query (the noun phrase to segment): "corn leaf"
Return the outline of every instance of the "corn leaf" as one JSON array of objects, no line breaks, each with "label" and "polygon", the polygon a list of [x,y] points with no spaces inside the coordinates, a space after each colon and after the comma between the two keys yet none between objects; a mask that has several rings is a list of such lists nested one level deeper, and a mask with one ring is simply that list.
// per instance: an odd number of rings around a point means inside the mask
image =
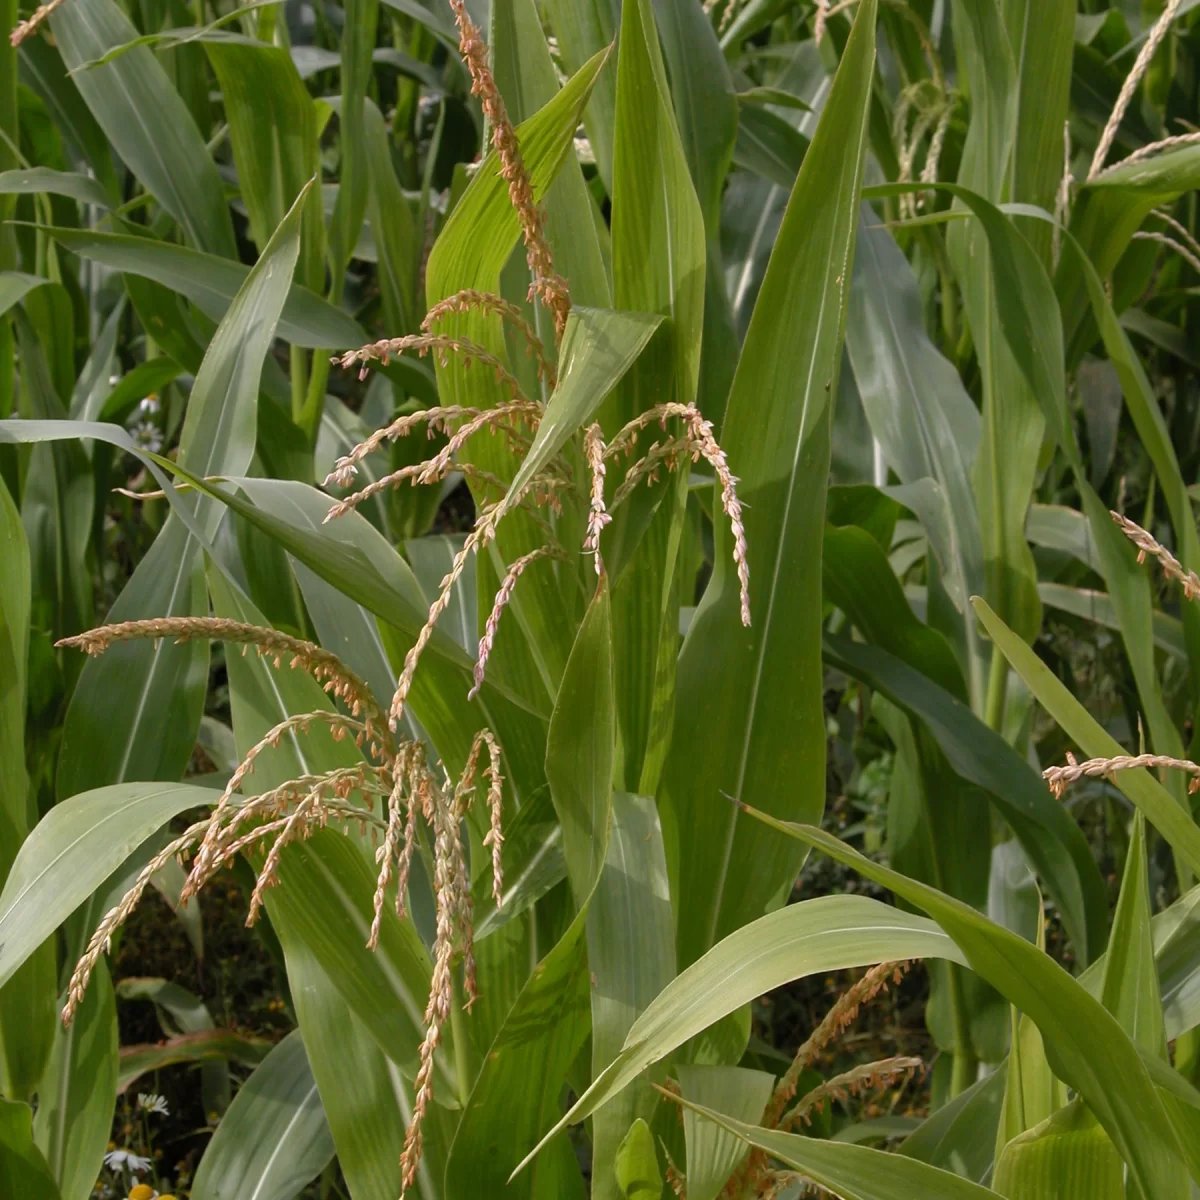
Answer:
[{"label": "corn leaf", "polygon": [[320,1173],[334,1154],[334,1146],[300,1032],[296,1030],[278,1043],[240,1088],[234,1104],[222,1120],[204,1152],[192,1186],[194,1200],[216,1200],[227,1195],[283,1196],[292,1195]]},{"label": "corn leaf", "polygon": [[[728,531],[720,518],[715,523],[714,574],[690,627],[680,656],[675,734],[664,778],[664,830],[676,885],[679,962],[691,963],[723,936],[775,903],[794,876],[801,855],[744,822],[722,795],[774,795],[774,779],[794,780],[783,803],[787,814],[817,816],[824,804],[825,732],[819,678],[820,577],[812,557],[824,524],[824,483],[829,467],[831,406],[840,363],[874,59],[874,4],[861,4],[825,109],[793,191],[743,348],[720,437],[747,507],[746,522],[753,626],[747,631],[738,624],[738,589]],[[788,694],[787,705],[771,699]]]},{"label": "corn leaf", "polygon": [[227,258],[237,258],[233,228],[219,175],[192,116],[150,48],[136,47],[106,66],[82,72],[79,67],[134,39],[138,31],[113,0],[84,0],[83,4],[60,8],[52,15],[51,28],[76,87],[118,154],[169,214],[176,219],[196,249]]},{"label": "corn leaf", "polygon": [[563,1128],[592,1114],[649,1066],[752,999],[791,980],[844,967],[867,965],[900,957],[942,957],[959,962],[966,961],[951,939],[929,921],[862,897],[846,895],[807,900],[768,915],[737,930],[676,977],[645,1010],[630,1029],[620,1055],[604,1070],[538,1147]]},{"label": "corn leaf", "polygon": [[[962,949],[970,966],[1036,1023],[1045,1041],[1047,1057],[1055,1074],[1079,1093],[1119,1149],[1132,1177],[1147,1197],[1173,1197],[1181,1157],[1163,1105],[1141,1055],[1114,1018],[1070,976],[1035,946],[943,893],[872,862],[832,836],[814,827],[781,821],[748,808],[764,824],[800,840],[894,891],[897,895],[930,913]],[[1007,637],[1031,652],[1011,631]],[[1094,1053],[1097,1046],[1104,1046],[1104,1054]]]}]

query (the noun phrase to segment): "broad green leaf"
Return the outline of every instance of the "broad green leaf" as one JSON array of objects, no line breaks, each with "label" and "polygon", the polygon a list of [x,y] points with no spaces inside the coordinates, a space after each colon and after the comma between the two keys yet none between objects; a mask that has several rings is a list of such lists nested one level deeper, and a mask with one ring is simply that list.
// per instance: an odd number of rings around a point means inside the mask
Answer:
[{"label": "broad green leaf", "polygon": [[[394,1062],[379,1052],[379,1045],[352,1011],[348,1013],[341,995],[301,941],[286,944],[288,980],[312,1072],[337,1153],[337,1162],[355,1200],[396,1200],[401,1184],[400,1157],[413,1107],[412,1089]],[[434,1103],[425,1119],[425,1151],[415,1185],[421,1200],[441,1200],[439,1168],[445,1161],[444,1110]]]},{"label": "broad green leaf", "polygon": [[1107,1134],[1080,1100],[1076,1099],[1038,1125],[1009,1142],[997,1159],[993,1183],[993,1191],[1012,1200],[1122,1200],[1126,1195],[1123,1163]]},{"label": "broad green leaf", "polygon": [[395,172],[385,123],[377,105],[367,96],[363,109],[363,129],[370,190],[369,203],[370,222],[376,241],[380,289],[386,326],[394,337],[415,327],[418,305],[417,286],[418,246],[413,213]]},{"label": "broad green leaf", "polygon": [[0,172],[0,195],[41,194],[47,193],[69,197],[85,205],[93,205],[107,210],[110,206],[108,195],[96,180],[84,174],[54,170],[46,167],[33,167],[24,169]]},{"label": "broad green leaf", "polygon": [[104,189],[111,203],[117,202],[120,194],[109,141],[67,72],[58,48],[47,37],[25,39],[19,50],[19,77],[45,105],[62,137],[67,158],[77,172],[85,173],[90,169]]},{"label": "broad green leaf", "polygon": [[999,1068],[937,1109],[898,1146],[898,1153],[953,1172],[976,1183],[985,1184],[993,1166],[995,1141],[1005,1092],[1007,1073],[1004,1067]]},{"label": "broad green leaf", "polygon": [[949,937],[929,921],[858,895],[820,897],[780,909],[735,931],[680,974],[661,992],[631,1027],[620,1055],[594,1081],[577,1103],[543,1140],[592,1114],[647,1067],[744,1004],[785,983],[809,975],[900,958],[944,958],[965,964],[965,958]]},{"label": "broad green leaf", "polygon": [[0,1098],[0,1185],[6,1189],[6,1194],[25,1197],[29,1200],[61,1200],[61,1194],[40,1150],[33,1142],[32,1129],[33,1110],[23,1101]]},{"label": "broad green leaf", "polygon": [[[594,56],[615,42],[620,19],[620,5],[614,0],[549,0],[546,6],[552,28],[557,37],[565,65],[572,74],[577,72]],[[600,75],[589,99],[584,117],[585,126],[594,152],[598,173],[610,195],[613,184],[613,145],[616,105],[616,71],[610,71]]]},{"label": "broad green leaf", "polygon": [[[637,0],[622,7],[618,59],[612,190],[611,240],[614,306],[627,311],[658,313],[671,317],[663,336],[651,343],[601,411],[600,420],[609,435],[651,406],[665,402],[690,403],[696,400],[704,313],[706,248],[704,220],[675,118],[650,0]],[[678,644],[678,590],[673,586],[685,502],[682,474],[658,487],[656,495],[665,497],[640,538],[622,531],[635,524],[636,507],[618,515],[610,541],[625,542],[614,556],[626,564],[613,589],[613,635],[620,759],[614,781],[629,792],[656,793],[669,740]]]},{"label": "broad green leaf", "polygon": [[583,910],[602,872],[609,848],[612,820],[615,725],[611,630],[611,606],[606,579],[602,579],[577,635],[551,715],[547,739],[546,772],[555,809],[562,829],[562,847],[577,909]]},{"label": "broad green leaf", "polygon": [[1146,1051],[1169,1062],[1151,928],[1150,897],[1146,856],[1145,817],[1139,810],[1135,815],[1133,834],[1129,847],[1105,962],[1101,1000],[1120,1022],[1128,1035]]},{"label": "broad green leaf", "polygon": [[[183,246],[127,234],[97,232],[53,227],[45,230],[63,246],[82,257],[118,271],[140,275],[184,295],[213,320],[224,320],[251,270],[241,264]],[[278,336],[294,345],[306,347],[322,346],[340,349],[362,345],[368,339],[353,318],[297,283],[286,294],[278,324]]]},{"label": "broad green leaf", "polygon": [[728,1117],[717,1111],[691,1103],[685,1099],[683,1103],[701,1118],[711,1122],[752,1146],[765,1150],[769,1156],[802,1173],[807,1179],[847,1200],[908,1200],[919,1195],[925,1200],[983,1200],[994,1193],[956,1175],[918,1161],[866,1147],[766,1129]]},{"label": "broad green leaf", "polygon": [[961,671],[947,639],[915,616],[882,546],[865,530],[852,524],[839,527],[829,523],[824,530],[822,563],[824,591],[828,599],[845,613],[867,641],[896,656],[922,672],[961,703],[966,703],[968,698]]},{"label": "broad green leaf", "polygon": [[461,1118],[446,1171],[447,1195],[512,1195],[515,1200],[582,1199],[586,1192],[571,1145],[561,1138],[540,1155],[529,1170],[509,1180],[521,1154],[559,1114],[563,1079],[588,1037],[589,986],[584,914],[580,914],[532,973],[487,1054]]},{"label": "broad green leaf", "polygon": [[59,1186],[63,1200],[87,1200],[91,1197],[110,1138],[117,1091],[118,1063],[118,1037],[115,1002],[106,962],[102,958],[97,964],[86,993],[69,1026],[59,1025],[47,1069],[39,1089],[38,1109],[34,1122],[34,1138]]},{"label": "broad green leaf", "polygon": [[51,282],[38,276],[12,271],[5,271],[0,274],[0,316],[21,301],[32,290]]},{"label": "broad green leaf", "polygon": [[[774,1089],[775,1077],[765,1072],[733,1066],[681,1066],[677,1070],[682,1097],[691,1105],[702,1107],[719,1106],[719,1110],[736,1120],[755,1125],[759,1123]],[[686,1170],[689,1200],[717,1200],[733,1172],[738,1169],[749,1151],[745,1143],[727,1130],[705,1119],[692,1107],[684,1107],[683,1116],[687,1153]]]},{"label": "broad green leaf", "polygon": [[703,214],[707,237],[711,243],[719,233],[720,199],[739,126],[738,109],[731,72],[718,43],[712,23],[701,5],[654,0],[654,12],[658,24],[680,138]]},{"label": "broad green leaf", "polygon": [[149,836],[175,816],[190,809],[212,806],[215,797],[210,789],[185,784],[123,783],[73,796],[55,805],[39,822],[21,848],[0,897],[0,983],[8,980],[19,966]]},{"label": "broad green leaf", "polygon": [[[28,783],[25,766],[25,736],[30,605],[30,561],[21,516],[0,480],[0,762],[8,764],[0,774],[0,880],[6,880],[29,830]],[[8,1097],[24,1100],[32,1097],[45,1067],[54,1033],[56,997],[56,957],[52,943],[42,946],[0,992],[0,1086]]]},{"label": "broad green leaf", "polygon": [[808,147],[808,139],[787,120],[768,109],[755,105],[744,104],[740,107],[736,141],[733,158],[736,165],[779,187],[791,190]]},{"label": "broad green leaf", "polygon": [[[746,338],[720,436],[746,510],[752,628],[740,628],[737,574],[732,570],[730,534],[722,517],[715,519],[714,574],[688,631],[680,658],[675,735],[664,776],[663,813],[669,860],[677,874],[678,947],[681,964],[693,961],[724,935],[780,901],[802,855],[745,823],[723,795],[778,796],[786,813],[816,817],[824,806],[825,730],[820,681],[820,576],[813,558],[824,524],[824,482],[829,468],[831,403],[839,369],[874,59],[875,5],[861,4],[824,112],[795,185]],[[795,784],[779,794],[774,782],[785,776]]]},{"label": "broad green leaf", "polygon": [[[205,49],[220,84],[241,195],[248,210],[252,237],[260,252],[308,182],[318,173],[318,133],[315,105],[285,49],[260,43],[224,41],[205,43]],[[324,281],[323,234],[319,192],[315,188],[308,194],[302,221],[301,246],[296,273],[297,282],[312,290],[320,289]]]},{"label": "broad green leaf", "polygon": [[[654,800],[615,791],[612,798],[612,826],[606,859],[587,912],[588,963],[592,988],[592,1076],[599,1075],[620,1052],[632,1025],[675,976],[674,924],[662,836]],[[592,1197],[620,1198],[619,1180],[608,1164],[617,1162],[619,1143],[635,1119],[650,1119],[658,1098],[644,1083],[633,1082],[592,1118],[594,1157]]]},{"label": "broad green leaf", "polygon": [[[1181,1154],[1144,1060],[1118,1023],[1087,991],[1042,951],[953,898],[877,864],[818,828],[778,820],[756,810],[748,810],[770,827],[798,839],[890,889],[906,901],[929,912],[960,947],[972,969],[999,990],[1040,1028],[1053,1072],[1080,1094],[1128,1163],[1130,1174],[1147,1197],[1172,1197]],[[1025,644],[1009,632],[1008,637],[1026,649]]]},{"label": "broad green leaf", "polygon": [[[909,488],[898,496],[922,522],[938,561],[942,584],[961,613],[961,638],[973,707],[982,712],[984,696],[984,653],[966,609],[968,598],[983,588],[983,550],[971,475],[980,440],[980,417],[952,364],[944,358],[925,332],[917,281],[889,231],[878,227],[870,210],[864,207],[856,250],[846,329],[846,349],[867,417],[887,464]],[[923,480],[933,481],[924,494],[931,499],[919,499],[913,487]]]},{"label": "broad green leaf", "polygon": [[202,1072],[215,1068],[227,1068],[229,1061],[255,1068],[267,1055],[273,1046],[267,1040],[223,1029],[214,1029],[179,1035],[154,1043],[121,1047],[120,1055],[120,1073],[118,1079],[118,1091],[123,1093],[145,1076],[177,1064],[199,1065]]},{"label": "broad green leaf", "polygon": [[[412,1088],[353,1012],[348,1011],[340,994],[301,941],[286,946],[287,971],[297,1016],[306,1039],[307,1056],[336,1150],[340,1169],[355,1200],[396,1200],[401,1186],[400,1158],[412,1109]],[[424,1200],[442,1200],[441,1175],[447,1152],[452,1117],[435,1103],[425,1117],[424,1152],[416,1183],[416,1193]]]},{"label": "broad green leaf", "polygon": [[278,1043],[240,1088],[235,1100],[205,1150],[190,1191],[195,1200],[216,1200],[228,1196],[252,1196],[260,1200],[289,1200],[324,1168],[333,1155],[334,1146],[299,1029]]},{"label": "broad green leaf", "polygon": [[[1052,209],[1063,171],[1063,128],[1068,118],[1072,56],[1075,38],[1076,0],[1002,0],[1002,10],[1016,69],[1017,105],[1008,195],[1010,199]],[[1038,230],[1031,238],[1042,262],[1050,263],[1051,240],[1049,230]]]},{"label": "broad green leaf", "polygon": [[911,666],[893,657],[886,650],[827,636],[825,643],[826,660],[876,689],[924,723],[957,774],[987,791],[995,800],[1060,909],[1079,955],[1086,960],[1096,956],[1106,937],[1107,911],[1105,888],[1087,842],[1077,824],[1051,796],[1035,771],[995,732],[991,730],[963,704]]},{"label": "broad green leaf", "polygon": [[639,1117],[632,1123],[617,1149],[614,1168],[619,1194],[625,1200],[659,1200],[662,1194],[663,1181],[659,1167],[653,1133],[645,1121]]},{"label": "broad green leaf", "polygon": [[369,191],[364,105],[372,67],[372,52],[375,47],[379,0],[346,0],[341,50],[341,103],[338,111],[341,159],[338,197],[329,230],[329,254],[332,283],[331,296],[340,300],[345,270],[357,241],[367,208]]},{"label": "broad green leaf", "polygon": [[[976,349],[983,389],[982,439],[974,476],[985,561],[987,593],[1008,621],[1026,638],[1032,638],[1040,622],[1034,565],[1023,533],[1042,436],[1042,424],[1036,397],[1024,381],[1011,352],[1001,336],[997,310],[995,249],[977,223],[971,221],[948,230],[946,248],[961,288],[964,307]],[[1019,82],[999,0],[967,3],[955,0],[955,48],[969,83],[973,109],[957,182],[995,203],[1001,200],[1018,121]],[[998,662],[992,667],[992,725],[1005,681]]]},{"label": "broad green leaf", "polygon": [[[981,599],[973,601],[977,613],[991,637],[1036,697],[1072,740],[1090,757],[1108,757],[1125,754],[1125,749],[1111,737],[1029,648],[1008,629]],[[1193,871],[1200,871],[1200,830],[1163,786],[1142,770],[1117,772],[1114,782],[1165,838],[1172,848]]]},{"label": "broad green leaf", "polygon": [[[93,786],[134,778],[180,778],[190,757],[204,702],[209,656],[206,642],[136,641],[120,643],[85,664],[65,719],[57,790],[64,797]],[[254,452],[260,377],[298,257],[303,193],[273,236],[256,266],[247,275],[208,347],[193,386],[179,443],[178,464],[199,474],[239,474],[249,466]],[[199,543],[176,515],[171,517],[107,616],[110,622],[165,616],[200,615],[206,611]],[[219,505],[204,496],[184,499],[210,542],[223,515]],[[114,728],[113,709],[124,714],[120,725]]]},{"label": "broad green leaf", "polygon": [[[1082,186],[1072,214],[1072,231],[1101,279],[1110,277],[1136,231],[1155,207],[1169,205],[1196,186],[1200,178],[1200,147],[1187,145],[1126,165],[1118,164]],[[1069,260],[1061,262],[1057,285],[1068,349],[1067,361],[1073,367],[1096,338],[1096,327],[1089,315],[1089,283]]]},{"label": "broad green leaf", "polygon": [[[168,213],[174,217],[197,249],[228,258],[237,258],[233,229],[219,174],[188,109],[151,50],[139,46],[105,67],[75,73],[71,78],[119,155]],[[113,0],[84,0],[55,11],[50,25],[67,67],[72,70],[135,38],[138,31]]]},{"label": "broad green leaf", "polygon": [[[71,443],[34,446],[21,499],[22,518],[29,546],[35,624],[61,635],[78,632],[91,615],[91,576],[86,562],[94,510],[94,487],[90,465],[81,446]],[[21,360],[22,415],[27,419],[61,419],[67,416],[62,394],[56,392],[44,349],[44,333],[35,333],[25,315],[18,312],[15,324]]]}]

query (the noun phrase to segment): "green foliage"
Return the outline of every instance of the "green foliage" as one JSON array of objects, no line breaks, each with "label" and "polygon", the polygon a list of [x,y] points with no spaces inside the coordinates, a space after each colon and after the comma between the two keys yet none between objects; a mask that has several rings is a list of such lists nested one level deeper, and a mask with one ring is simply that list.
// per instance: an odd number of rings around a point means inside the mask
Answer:
[{"label": "green foliage", "polygon": [[[126,1200],[138,1182],[181,1198],[262,1197],[760,1200],[815,1186],[857,1200],[1131,1196],[1183,1200],[1200,1181],[1200,844],[1191,792],[1200,701],[1200,538],[1192,506],[1200,460],[1200,264],[1197,6],[1078,0],[373,0],[289,5],[57,0],[38,13],[1,1],[0,200],[0,1192],[40,1200]],[[242,888],[279,999],[270,1029],[194,990],[231,966],[206,898]],[[172,979],[127,923],[148,888],[168,902],[154,918],[205,969]],[[160,1080],[193,1101],[203,1125],[153,1145]],[[846,1030],[888,987],[903,1015],[856,1039]],[[818,999],[838,971],[863,971],[820,1020]],[[118,1045],[149,1016],[162,1035]]]}]

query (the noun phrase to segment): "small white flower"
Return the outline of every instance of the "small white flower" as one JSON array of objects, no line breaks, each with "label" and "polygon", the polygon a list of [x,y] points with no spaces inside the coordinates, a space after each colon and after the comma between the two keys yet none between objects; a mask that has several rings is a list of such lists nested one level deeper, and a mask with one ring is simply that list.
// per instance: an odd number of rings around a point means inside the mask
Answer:
[{"label": "small white flower", "polygon": [[154,1094],[139,1093],[137,1099],[138,1108],[148,1113],[166,1116],[170,1114],[166,1099],[160,1095]]},{"label": "small white flower", "polygon": [[160,401],[156,394],[151,394],[140,401],[139,410],[143,417],[148,417],[157,414],[160,410]]},{"label": "small white flower", "polygon": [[105,1156],[105,1163],[112,1171],[124,1171],[136,1174],[142,1174],[148,1171],[151,1166],[150,1158],[137,1155],[124,1150],[109,1151]]},{"label": "small white flower", "polygon": [[149,421],[142,421],[133,429],[133,439],[136,446],[140,449],[146,450],[152,453],[156,453],[162,449],[162,436],[156,425]]}]

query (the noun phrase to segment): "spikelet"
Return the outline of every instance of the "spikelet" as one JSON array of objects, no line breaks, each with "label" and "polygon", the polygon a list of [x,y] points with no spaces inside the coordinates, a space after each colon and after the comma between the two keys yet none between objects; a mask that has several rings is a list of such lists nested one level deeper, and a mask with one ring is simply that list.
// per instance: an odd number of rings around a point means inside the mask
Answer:
[{"label": "spikelet", "polygon": [[1073,754],[1068,754],[1068,764],[1048,767],[1043,772],[1043,776],[1056,798],[1060,798],[1070,784],[1084,778],[1106,778],[1119,771],[1137,769],[1174,769],[1184,771],[1192,777],[1188,789],[1190,795],[1200,791],[1200,765],[1190,761],[1169,756],[1146,753],[1134,756],[1122,755],[1077,762]]},{"label": "spikelet", "polygon": [[422,323],[422,330],[428,332],[438,321],[451,314],[461,314],[476,310],[495,315],[508,322],[525,340],[527,353],[536,361],[538,375],[552,390],[557,382],[555,368],[549,360],[542,342],[518,306],[495,294],[468,288],[460,291],[434,304],[427,313]]},{"label": "spikelet", "polygon": [[1147,531],[1117,511],[1110,511],[1113,520],[1138,549],[1138,562],[1143,564],[1148,554],[1158,559],[1164,574],[1182,585],[1185,599],[1192,600],[1200,596],[1200,577],[1193,571],[1185,569],[1179,561]]},{"label": "spikelet", "polygon": [[552,254],[544,232],[544,216],[536,205],[529,176],[524,164],[515,131],[489,65],[486,44],[467,10],[465,0],[450,0],[460,35],[460,51],[472,76],[472,93],[479,97],[491,129],[492,142],[501,164],[500,173],[508,184],[510,201],[517,214],[526,248],[528,265],[533,279],[530,289],[530,300],[536,295],[553,315],[557,338],[561,340],[571,306],[567,282],[554,272]]}]

